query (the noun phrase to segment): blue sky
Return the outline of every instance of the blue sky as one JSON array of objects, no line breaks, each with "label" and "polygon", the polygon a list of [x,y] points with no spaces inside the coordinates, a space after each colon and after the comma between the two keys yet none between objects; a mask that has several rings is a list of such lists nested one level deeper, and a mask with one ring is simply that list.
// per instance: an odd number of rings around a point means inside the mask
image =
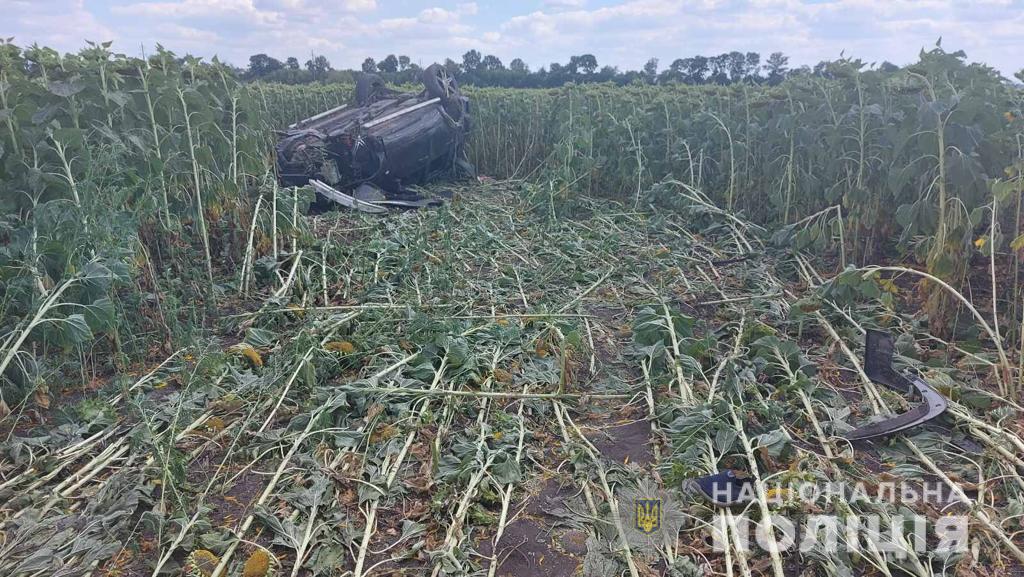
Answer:
[{"label": "blue sky", "polygon": [[357,67],[367,55],[379,59],[390,53],[409,55],[415,63],[428,64],[450,56],[456,60],[471,47],[498,56],[505,63],[518,56],[533,68],[567,60],[572,54],[593,53],[600,63],[638,69],[650,56],[659,58],[663,68],[675,58],[732,51],[785,52],[793,65],[810,64],[844,54],[872,62],[907,63],[942,36],[945,49],[965,49],[970,60],[988,63],[1008,75],[1024,67],[1024,0],[887,0],[345,0],[0,0],[0,35],[25,46],[34,42],[70,52],[82,47],[85,40],[114,40],[114,49],[132,55],[150,51],[157,42],[174,51],[208,57],[216,55],[234,64],[245,65],[249,55],[262,51],[280,59],[294,55],[304,62],[311,53],[325,54],[336,68]]}]

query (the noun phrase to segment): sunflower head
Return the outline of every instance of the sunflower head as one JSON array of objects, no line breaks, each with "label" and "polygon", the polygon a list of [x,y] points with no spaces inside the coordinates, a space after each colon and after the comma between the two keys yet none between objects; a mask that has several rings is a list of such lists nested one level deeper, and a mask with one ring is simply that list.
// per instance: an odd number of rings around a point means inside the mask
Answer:
[{"label": "sunflower head", "polygon": [[269,577],[273,575],[275,563],[273,558],[264,548],[259,548],[253,552],[245,562],[243,569],[242,577]]},{"label": "sunflower head", "polygon": [[201,549],[192,552],[187,558],[184,567],[184,577],[210,577],[220,560],[215,554],[208,550]]},{"label": "sunflower head", "polygon": [[251,345],[243,342],[234,345],[228,348],[228,352],[235,355],[244,357],[255,367],[259,367],[263,366],[263,359],[259,352]]},{"label": "sunflower head", "polygon": [[329,351],[345,354],[350,354],[355,351],[355,347],[350,341],[333,341],[328,343],[323,347]]}]

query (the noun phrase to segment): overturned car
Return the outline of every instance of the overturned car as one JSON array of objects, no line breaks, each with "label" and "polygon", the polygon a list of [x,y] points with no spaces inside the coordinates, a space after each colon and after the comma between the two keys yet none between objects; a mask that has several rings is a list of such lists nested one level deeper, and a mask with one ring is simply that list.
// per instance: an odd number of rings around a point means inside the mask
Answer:
[{"label": "overturned car", "polygon": [[353,103],[337,107],[296,123],[280,134],[276,149],[278,177],[283,186],[299,186],[311,183],[321,195],[343,202],[335,193],[342,191],[359,191],[358,197],[372,190],[376,200],[405,196],[405,186],[426,182],[439,177],[474,173],[466,157],[465,144],[469,129],[469,101],[461,93],[455,80],[444,67],[435,64],[425,69],[421,77],[424,87],[419,93],[401,93],[388,88],[380,77],[370,74],[362,75],[354,88]]}]

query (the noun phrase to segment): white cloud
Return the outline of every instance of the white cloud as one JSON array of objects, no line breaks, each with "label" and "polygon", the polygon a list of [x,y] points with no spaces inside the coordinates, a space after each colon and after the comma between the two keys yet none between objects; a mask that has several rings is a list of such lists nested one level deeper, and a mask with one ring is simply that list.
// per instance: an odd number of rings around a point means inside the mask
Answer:
[{"label": "white cloud", "polygon": [[163,29],[168,32],[171,37],[186,41],[195,43],[198,45],[207,45],[214,44],[222,39],[220,36],[214,32],[175,24],[170,24]]},{"label": "white cloud", "polygon": [[441,8],[435,7],[433,8],[424,9],[420,14],[418,20],[421,22],[431,24],[438,24],[454,22],[459,19],[459,14]]},{"label": "white cloud", "polygon": [[371,12],[377,9],[377,0],[335,0],[328,5],[316,0],[255,0],[258,8],[281,9],[306,13],[318,13],[322,15],[339,12],[352,13],[360,13]]},{"label": "white cloud", "polygon": [[63,51],[76,51],[84,47],[84,40],[103,41],[119,39],[120,35],[93,15],[84,5],[84,0],[4,0],[1,10],[5,21],[1,35],[5,37],[14,36],[16,44],[25,45],[36,43]]},{"label": "white cloud", "polygon": [[376,0],[343,0],[342,5],[343,9],[350,12],[367,12],[375,10],[377,8],[377,4]]},{"label": "white cloud", "polygon": [[628,32],[628,26],[664,25],[665,18],[682,15],[683,9],[679,3],[666,0],[631,0],[620,4],[589,10],[574,10],[555,12],[536,11],[527,15],[514,17],[502,25],[503,31],[527,30],[539,35],[568,34],[578,35],[603,24],[614,23],[619,26],[619,30]]},{"label": "white cloud", "polygon": [[166,2],[143,2],[111,7],[113,12],[117,14],[165,19],[190,20],[215,19],[225,18],[238,19],[250,24],[269,25],[285,23],[284,13],[258,8],[252,0],[182,0]]},{"label": "white cloud", "polygon": [[553,9],[577,9],[581,8],[586,4],[586,0],[544,0],[544,6]]},{"label": "white cloud", "polygon": [[[466,34],[471,31],[471,27],[461,22],[462,13],[438,7],[431,7],[421,10],[416,17],[392,18],[381,20],[376,26],[383,32],[392,33],[400,31],[405,35],[404,41],[429,37],[442,38],[453,35]],[[392,48],[390,52],[396,52]]]}]

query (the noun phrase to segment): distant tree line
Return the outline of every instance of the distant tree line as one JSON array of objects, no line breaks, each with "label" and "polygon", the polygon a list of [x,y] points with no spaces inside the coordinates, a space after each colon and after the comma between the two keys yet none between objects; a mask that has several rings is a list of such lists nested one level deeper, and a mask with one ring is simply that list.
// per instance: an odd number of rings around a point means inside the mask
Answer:
[{"label": "distant tree line", "polygon": [[248,68],[238,73],[241,78],[247,80],[259,80],[289,84],[301,84],[315,82],[347,82],[353,79],[352,71],[342,70],[334,70],[326,57],[322,55],[311,55],[304,65],[300,65],[299,59],[295,57],[289,57],[282,61],[263,53],[250,56]]},{"label": "distant tree line", "polygon": [[594,54],[573,55],[566,64],[554,62],[533,72],[520,58],[513,59],[507,67],[495,55],[482,56],[478,50],[470,50],[463,55],[461,63],[448,59],[444,65],[464,83],[485,86],[530,87],[547,87],[560,86],[566,83],[612,82],[620,85],[633,83],[664,84],[671,83],[704,84],[710,83],[729,84],[737,82],[778,83],[789,73],[788,58],[780,52],[772,53],[762,66],[760,54],[754,52],[732,52],[711,57],[699,56],[675,59],[666,69],[659,68],[660,61],[656,58],[650,58],[640,70],[621,70],[614,66],[600,66]]},{"label": "distant tree line", "polygon": [[[714,56],[696,56],[675,59],[665,68],[661,68],[659,58],[650,58],[640,70],[624,70],[608,65],[600,66],[594,54],[573,55],[566,64],[555,62],[533,71],[521,58],[515,58],[506,65],[495,55],[484,55],[474,49],[463,54],[460,63],[448,58],[442,63],[461,83],[478,86],[519,87],[557,87],[569,83],[601,83],[610,82],[621,85],[637,83],[656,84],[730,84],[742,82],[775,85],[791,74],[823,74],[827,63],[790,69],[789,58],[780,52],[771,53],[763,62],[760,53],[734,51]],[[248,68],[240,73],[241,78],[293,84],[316,82],[351,82],[358,73],[376,73],[389,82],[398,84],[418,82],[422,68],[405,55],[390,54],[379,60],[369,57],[363,61],[360,70],[334,70],[325,56],[312,55],[301,67],[298,58],[292,57],[280,61],[263,53],[250,56]],[[882,69],[896,69],[895,65],[886,62],[881,65]]]}]

